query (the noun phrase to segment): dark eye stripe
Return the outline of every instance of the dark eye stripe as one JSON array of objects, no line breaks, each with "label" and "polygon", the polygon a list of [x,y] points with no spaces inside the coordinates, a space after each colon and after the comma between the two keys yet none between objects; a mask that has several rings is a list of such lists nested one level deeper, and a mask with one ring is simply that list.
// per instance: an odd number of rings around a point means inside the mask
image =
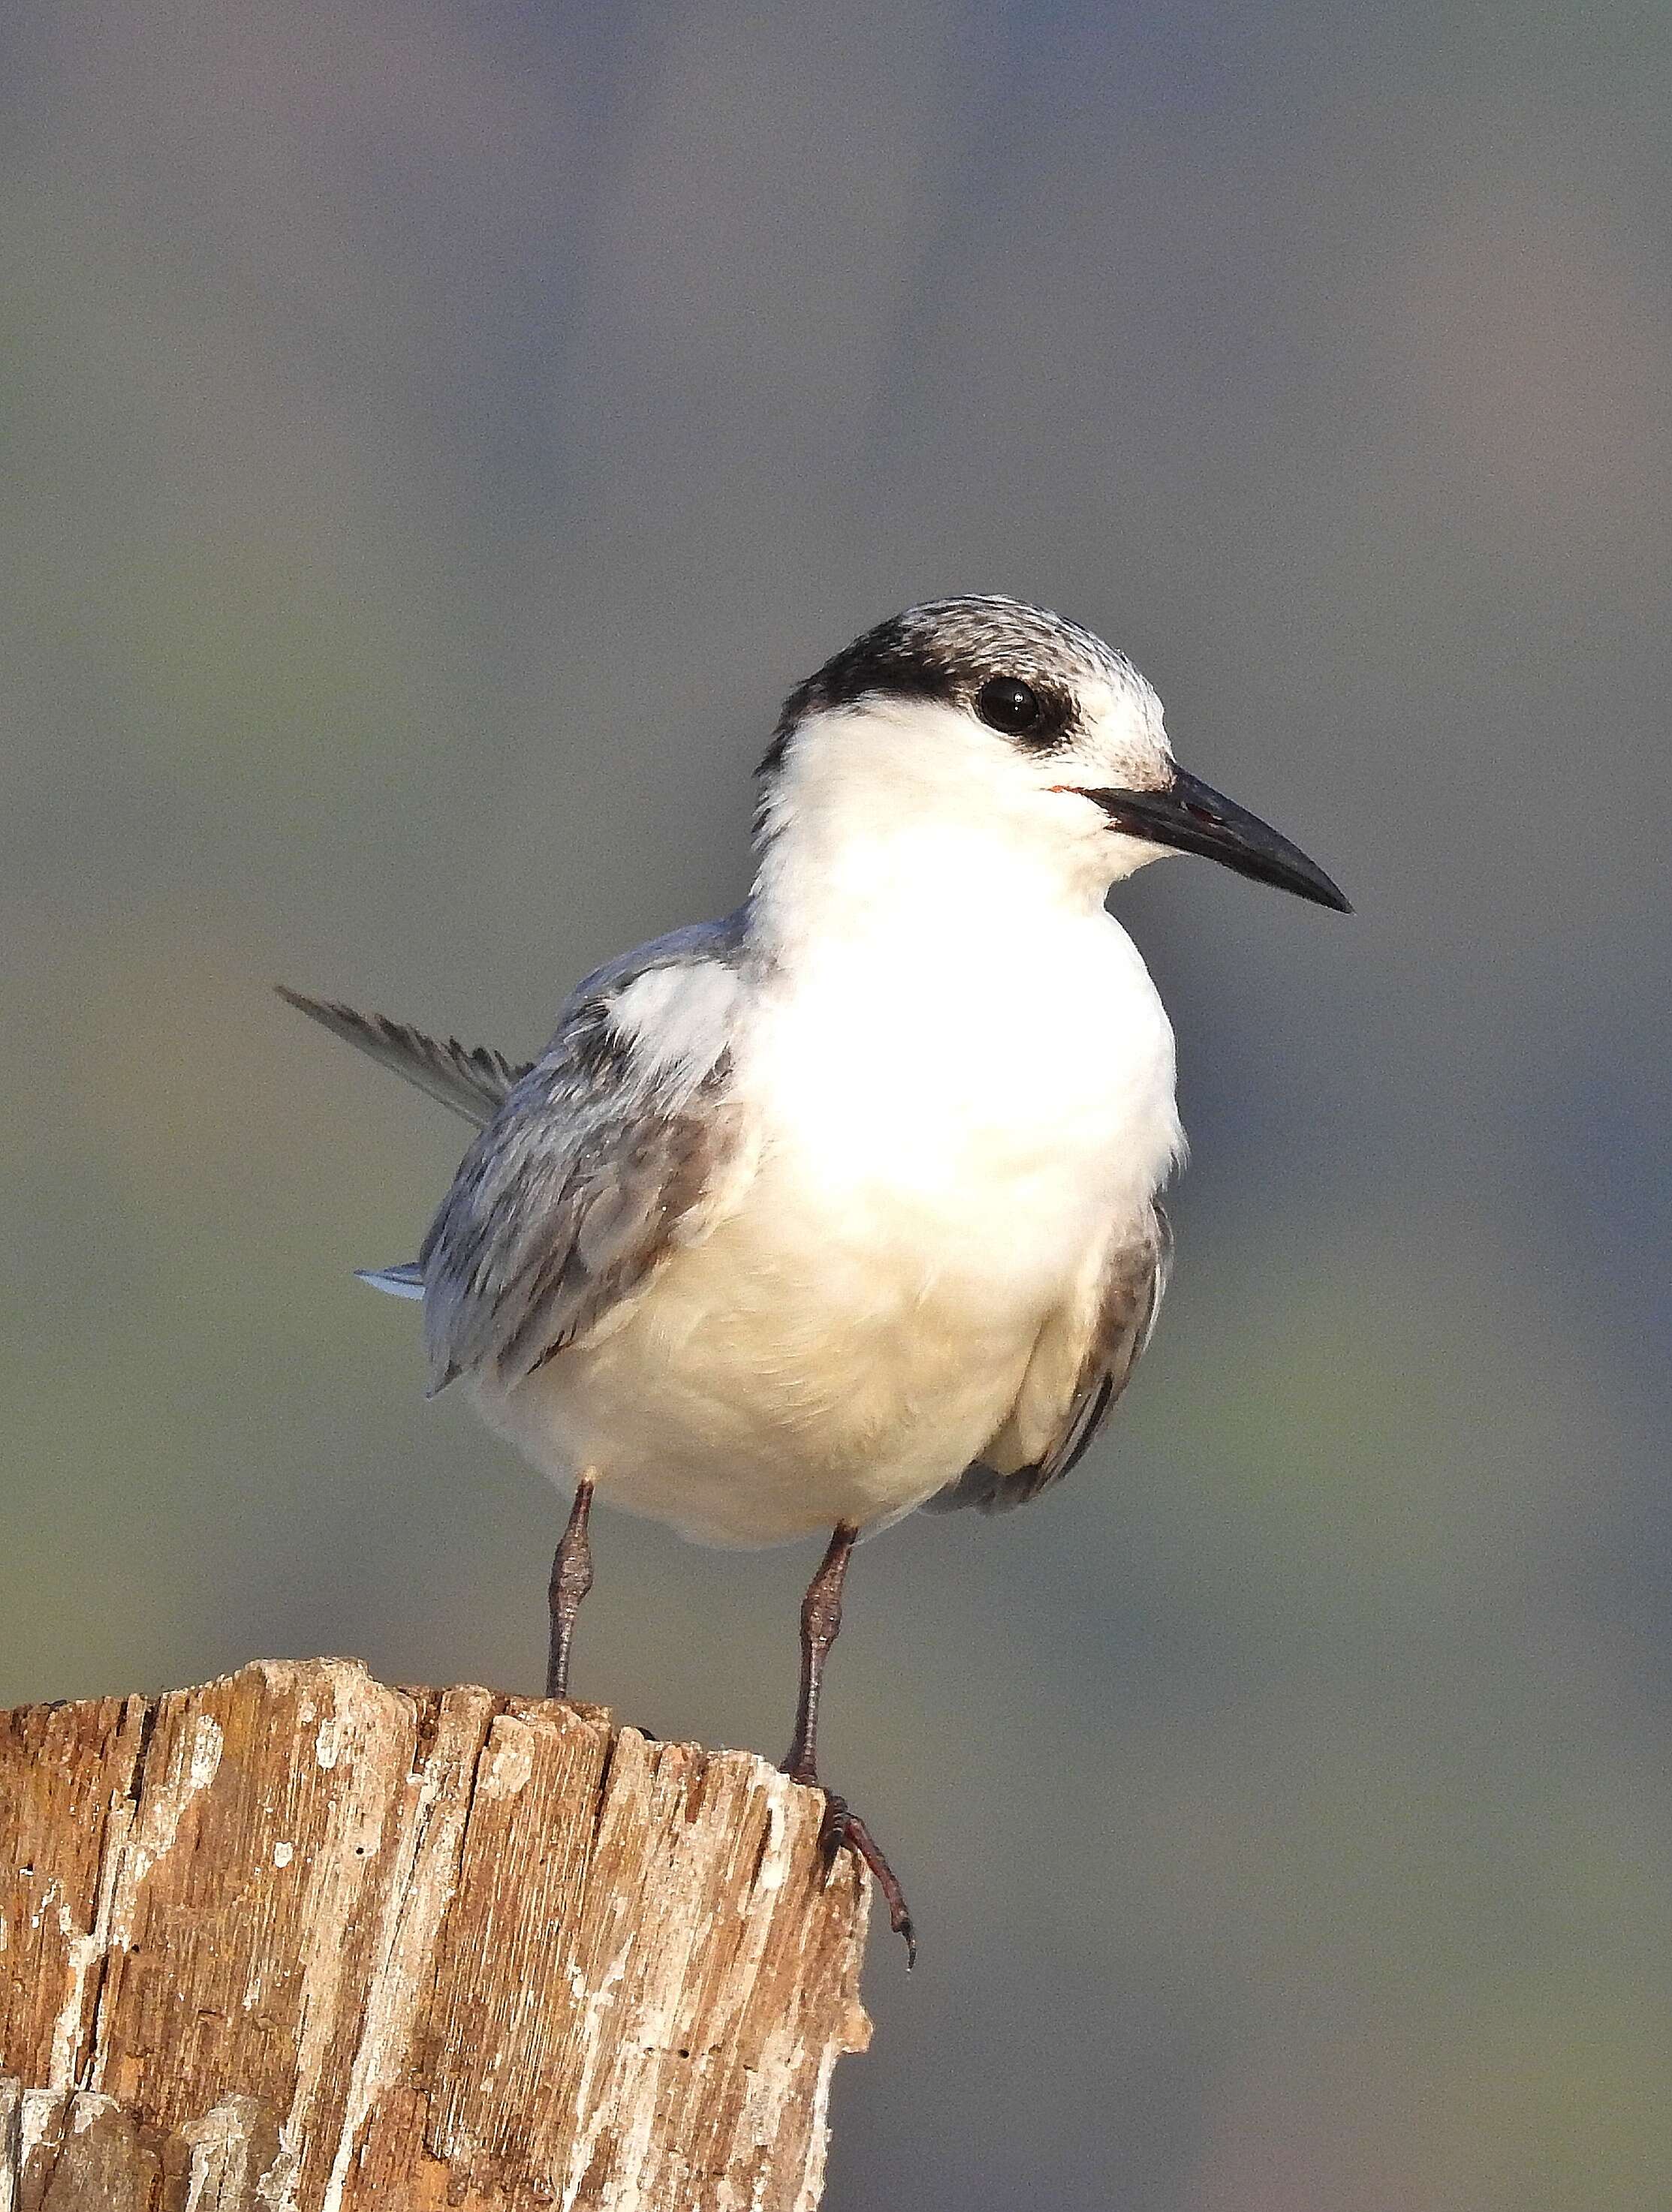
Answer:
[{"label": "dark eye stripe", "polygon": [[[1060,750],[1081,726],[1077,695],[1084,682],[1119,680],[1128,665],[1091,635],[1043,611],[1000,598],[973,598],[927,603],[877,625],[833,657],[789,693],[759,772],[769,781],[779,771],[795,730],[810,716],[873,698],[936,702],[974,714],[1030,752]],[[998,678],[1031,691],[1039,706],[1037,719],[1025,725],[1013,716],[1008,724],[981,716],[976,695]]]}]

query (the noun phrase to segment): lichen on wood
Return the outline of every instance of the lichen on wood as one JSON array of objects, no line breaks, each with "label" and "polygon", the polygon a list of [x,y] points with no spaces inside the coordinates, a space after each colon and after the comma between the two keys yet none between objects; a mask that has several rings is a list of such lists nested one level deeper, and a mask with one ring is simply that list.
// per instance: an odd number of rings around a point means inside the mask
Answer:
[{"label": "lichen on wood", "polygon": [[848,1854],[827,1870],[818,1844],[822,1801],[747,1754],[653,1743],[591,1708],[519,1699],[479,1689],[392,1690],[350,1661],[259,1662],[203,1688],[0,1715],[0,2212],[355,2212],[355,2208],[617,2208],[617,2212],[810,2212],[822,2185],[829,2086],[836,2059],[868,2039],[857,1990],[868,1885]]}]

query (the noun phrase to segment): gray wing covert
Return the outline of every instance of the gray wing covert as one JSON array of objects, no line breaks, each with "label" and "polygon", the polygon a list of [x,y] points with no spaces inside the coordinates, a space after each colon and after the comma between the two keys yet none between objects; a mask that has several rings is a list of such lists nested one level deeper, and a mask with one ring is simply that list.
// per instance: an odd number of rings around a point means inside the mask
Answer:
[{"label": "gray wing covert", "polygon": [[732,1025],[744,981],[732,958],[737,933],[730,923],[678,932],[589,976],[568,1001],[550,1046],[514,1085],[468,1152],[420,1251],[432,1395],[460,1372],[490,1365],[508,1386],[623,1308],[672,1252],[707,1233],[742,1155],[742,1125],[728,1098]]},{"label": "gray wing covert", "polygon": [[1030,1464],[1005,1473],[976,1462],[959,1478],[927,1501],[927,1510],[946,1511],[973,1505],[986,1512],[1003,1511],[1028,1502],[1073,1471],[1122,1392],[1151,1337],[1170,1268],[1173,1244],[1170,1224],[1164,1207],[1154,1203],[1149,1236],[1116,1252],[1104,1283],[1093,1337],[1058,1432],[1047,1450]]}]

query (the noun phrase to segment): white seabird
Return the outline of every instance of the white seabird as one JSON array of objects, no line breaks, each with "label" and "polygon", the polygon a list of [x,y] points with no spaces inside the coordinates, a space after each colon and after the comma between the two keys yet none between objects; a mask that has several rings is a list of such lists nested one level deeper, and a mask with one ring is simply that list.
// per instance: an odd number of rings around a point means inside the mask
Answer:
[{"label": "white seabird", "polygon": [[[1182,1154],[1170,1024],[1138,951],[1104,905],[1110,886],[1168,851],[1194,852],[1343,912],[1341,892],[1298,848],[1175,764],[1156,694],[1129,662],[1082,628],[1012,599],[981,596],[926,604],[869,630],[790,695],[760,772],[757,877],[745,904],[724,921],[676,931],[597,970],[572,992],[545,1052],[526,1067],[287,991],[291,1001],[480,1126],[414,1263],[369,1274],[380,1286],[422,1300],[433,1393],[458,1379],[488,1421],[555,1480],[577,1488],[552,1575],[549,1695],[566,1695],[575,1615],[591,1579],[587,1520],[593,1494],[712,1542],[763,1545],[834,1530],[802,1611],[802,1692],[787,1771],[815,1786],[818,1694],[853,1542],[920,1506],[1000,1509],[1029,1499],[1072,1469],[1127,1382],[1155,1322],[1171,1246],[1158,1194]],[[830,1836],[862,1850],[910,1942],[900,1889],[861,1824],[832,1797]]]}]

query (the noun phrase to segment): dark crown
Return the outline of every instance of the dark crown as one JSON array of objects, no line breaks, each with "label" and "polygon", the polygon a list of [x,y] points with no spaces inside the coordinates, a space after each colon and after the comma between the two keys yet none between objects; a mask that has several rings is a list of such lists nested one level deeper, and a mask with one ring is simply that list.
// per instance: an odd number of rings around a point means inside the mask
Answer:
[{"label": "dark crown", "polygon": [[1134,672],[1125,660],[1090,632],[1050,611],[1001,596],[966,596],[926,603],[879,623],[836,654],[793,690],[785,702],[759,773],[769,778],[780,768],[794,731],[812,716],[872,698],[930,701],[969,708],[983,685],[997,678],[1015,678],[1032,688],[1044,710],[1028,741],[1035,749],[1062,743],[1079,728],[1079,693],[1085,683],[1131,681]]}]

